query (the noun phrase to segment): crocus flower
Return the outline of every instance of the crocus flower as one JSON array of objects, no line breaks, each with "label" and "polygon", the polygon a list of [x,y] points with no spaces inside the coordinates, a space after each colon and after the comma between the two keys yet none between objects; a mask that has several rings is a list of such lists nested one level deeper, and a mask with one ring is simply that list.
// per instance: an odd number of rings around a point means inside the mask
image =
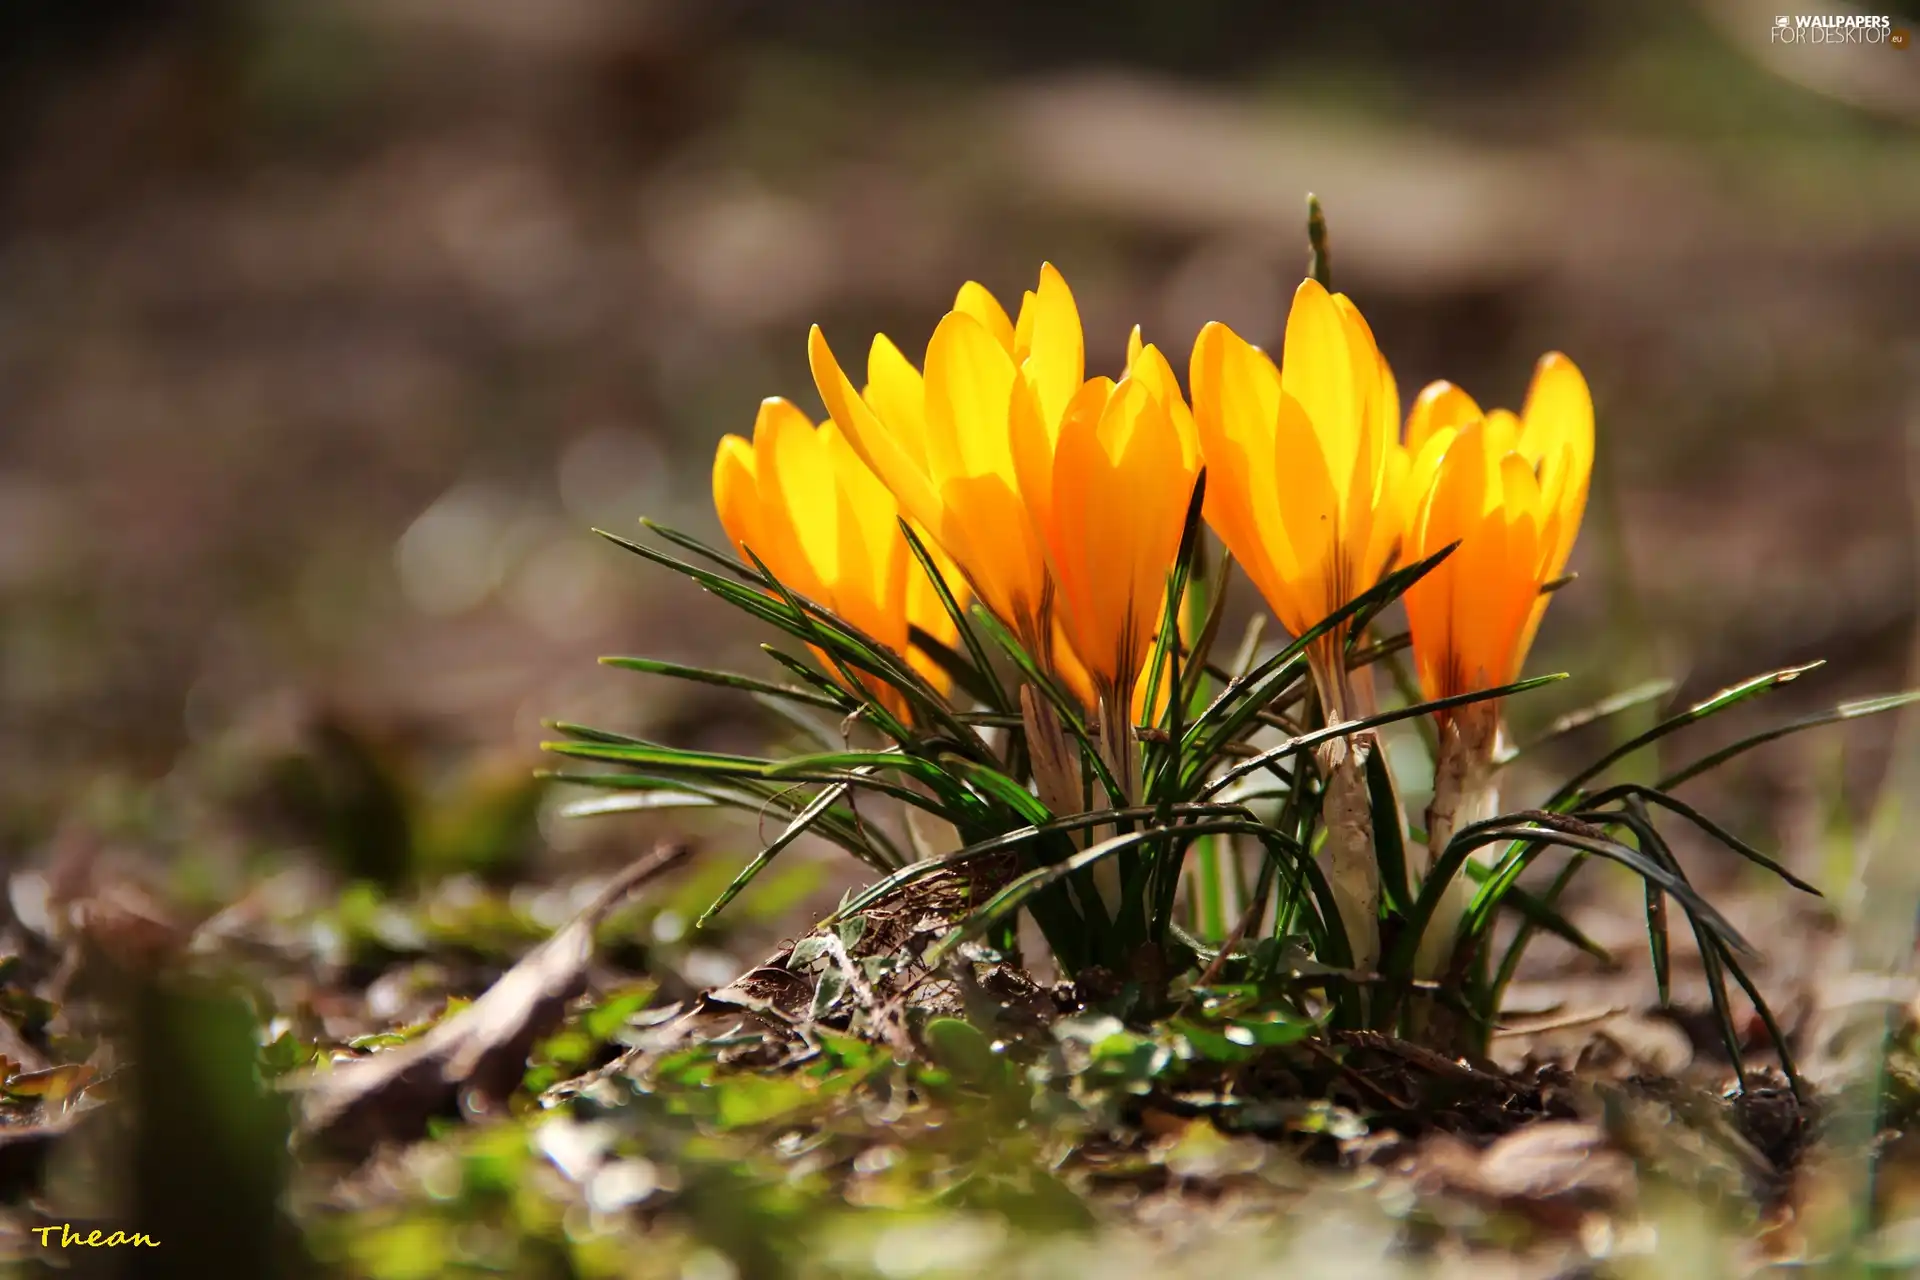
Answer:
[{"label": "crocus flower", "polygon": [[[1309,278],[1298,286],[1288,315],[1280,365],[1220,323],[1207,324],[1196,341],[1191,364],[1194,415],[1209,479],[1205,507],[1209,521],[1288,630],[1299,636],[1379,582],[1400,541],[1412,499],[1414,461],[1400,441],[1398,397],[1394,379],[1363,317],[1350,300]],[[1327,832],[1328,873],[1355,968],[1369,971],[1378,957],[1380,882],[1365,761],[1377,744],[1369,732],[1326,741],[1316,754],[1327,785],[1321,811]],[[1329,722],[1365,717],[1373,708],[1371,684],[1349,678],[1344,659],[1348,626],[1333,628],[1309,648],[1309,661]]]},{"label": "crocus flower", "polygon": [[[1298,636],[1378,582],[1399,542],[1412,499],[1412,457],[1399,441],[1398,396],[1391,372],[1359,310],[1346,298],[1308,278],[1295,290],[1279,366],[1220,322],[1203,328],[1192,351],[1191,380],[1201,453],[1208,469],[1207,518],[1286,628]],[[1350,689],[1342,659],[1346,628],[1338,628],[1314,646],[1309,657],[1330,719],[1349,718],[1370,709],[1366,688]]]},{"label": "crocus flower", "polygon": [[1140,344],[1136,329],[1128,373],[1118,381],[1090,379],[1070,403],[1052,453],[1049,500],[1037,506],[1066,634],[1073,651],[1084,663],[1107,725],[1124,725],[1140,708],[1145,691],[1138,683],[1160,625],[1168,573],[1173,566],[1200,462],[1191,415],[1166,359],[1155,346]]},{"label": "crocus flower", "polygon": [[[760,405],[751,443],[736,434],[723,437],[714,460],[713,487],[718,517],[737,550],[750,549],[787,588],[826,607],[899,654],[943,692],[949,677],[910,642],[910,629],[916,627],[951,646],[958,634],[929,580],[913,556],[898,523],[899,505],[831,421],[815,426],[803,412],[785,399],[769,398]],[[907,714],[903,696],[870,673],[856,672],[862,686],[898,716]],[[942,573],[956,592],[965,590],[952,573]]]},{"label": "crocus flower", "polygon": [[[1408,556],[1423,557],[1458,542],[1455,552],[1409,590],[1405,598],[1416,665],[1423,692],[1430,699],[1490,689],[1517,679],[1549,598],[1542,588],[1563,573],[1586,503],[1594,449],[1593,409],[1587,384],[1571,359],[1553,352],[1540,359],[1521,415],[1498,409],[1484,414],[1466,393],[1443,381],[1423,390],[1409,416],[1408,439],[1438,466],[1408,528]],[[1440,736],[1433,800],[1428,810],[1429,866],[1441,856],[1458,827],[1493,817],[1500,803],[1492,766],[1500,735],[1498,702],[1480,701],[1436,712]],[[1421,948],[1420,967],[1432,975],[1443,966],[1467,887],[1459,876]]]},{"label": "crocus flower", "polygon": [[[1445,382],[1424,389],[1409,416],[1409,446],[1441,451],[1436,473],[1409,526],[1409,557],[1420,558],[1458,541],[1459,548],[1406,594],[1415,660],[1425,696],[1436,698],[1495,687],[1516,680],[1548,601],[1540,587],[1562,575],[1584,511],[1594,451],[1593,414],[1588,386],[1573,362],[1557,352],[1540,359],[1521,416],[1499,408],[1483,415],[1467,393]],[[1490,726],[1498,710],[1493,703],[1473,703],[1440,714],[1446,722],[1478,721]]]},{"label": "crocus flower", "polygon": [[1013,322],[988,289],[971,282],[963,286],[927,345],[924,376],[884,334],[872,340],[864,392],[856,392],[817,326],[810,333],[809,355],[815,381],[832,419],[909,515],[948,554],[983,603],[1012,629],[1036,659],[1050,666],[1055,588],[1034,506],[1047,500],[1039,479],[1050,471],[1052,453],[1069,404],[1082,388],[1084,359],[1081,326],[1073,298],[1060,274],[1048,265]]}]

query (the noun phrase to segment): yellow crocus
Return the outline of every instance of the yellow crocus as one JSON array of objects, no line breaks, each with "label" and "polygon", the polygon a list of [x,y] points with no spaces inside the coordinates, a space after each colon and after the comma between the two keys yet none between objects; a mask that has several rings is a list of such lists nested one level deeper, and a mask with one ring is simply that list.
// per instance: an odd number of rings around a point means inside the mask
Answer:
[{"label": "yellow crocus", "polygon": [[[943,693],[949,686],[948,676],[910,641],[911,628],[918,628],[951,646],[958,634],[932,585],[913,556],[898,523],[899,505],[831,421],[817,426],[792,403],[772,397],[760,405],[751,442],[735,434],[724,437],[716,453],[713,476],[714,502],[728,537],[743,555],[748,548],[789,589],[828,608],[903,657]],[[869,673],[855,672],[863,687],[898,716],[907,713],[901,693]],[[957,593],[964,590],[951,573],[942,572]]]},{"label": "yellow crocus", "polygon": [[[1287,629],[1298,636],[1378,582],[1395,552],[1412,502],[1413,457],[1399,439],[1398,395],[1392,374],[1358,308],[1310,278],[1294,294],[1279,365],[1218,321],[1203,328],[1195,344],[1191,365],[1193,410],[1208,476],[1207,518]],[[1310,657],[1330,718],[1345,718],[1368,710],[1364,687],[1356,708],[1341,658],[1346,629],[1341,627],[1313,647]]]},{"label": "yellow crocus", "polygon": [[[1485,690],[1517,680],[1549,598],[1541,589],[1563,573],[1586,503],[1594,449],[1593,409],[1588,386],[1571,359],[1552,352],[1539,361],[1522,412],[1483,411],[1463,390],[1442,381],[1423,390],[1409,415],[1408,440],[1434,468],[1408,528],[1408,555],[1423,558],[1456,543],[1455,552],[1408,590],[1405,598],[1416,665],[1423,692],[1432,699]],[[1498,703],[1483,700],[1438,712],[1440,744],[1427,820],[1429,870],[1461,827],[1496,816],[1501,802],[1493,763],[1501,734]],[[1451,882],[1419,948],[1415,968],[1424,977],[1444,977],[1470,888],[1464,874]]]},{"label": "yellow crocus", "polygon": [[[1426,697],[1437,698],[1491,688],[1517,679],[1549,598],[1540,589],[1563,573],[1584,512],[1594,452],[1593,411],[1589,388],[1575,364],[1563,354],[1551,353],[1539,360],[1521,415],[1500,408],[1484,414],[1466,393],[1446,382],[1423,390],[1408,418],[1408,444],[1437,459],[1437,469],[1409,526],[1408,555],[1419,559],[1457,542],[1457,550],[1407,592],[1406,600],[1416,665]],[[1494,706],[1477,702],[1443,714],[1443,720],[1477,719],[1491,726]]]},{"label": "yellow crocus", "polygon": [[1089,379],[1068,406],[1051,460],[1051,493],[1040,519],[1064,627],[1073,651],[1083,661],[1101,706],[1122,716],[1136,709],[1136,687],[1160,624],[1167,577],[1175,558],[1200,461],[1191,416],[1168,362],[1155,346],[1139,346],[1137,330],[1128,373],[1117,382],[1104,378]]},{"label": "yellow crocus", "polygon": [[809,336],[809,358],[817,386],[833,421],[915,522],[949,555],[981,601],[1011,628],[1037,660],[1052,666],[1055,590],[1042,533],[1051,508],[1053,457],[1063,419],[1083,384],[1084,348],[1078,309],[1062,276],[1046,264],[1036,289],[1026,294],[1016,322],[983,285],[964,284],[928,344],[923,375],[884,334],[873,338],[864,390],[856,392],[816,325]]}]

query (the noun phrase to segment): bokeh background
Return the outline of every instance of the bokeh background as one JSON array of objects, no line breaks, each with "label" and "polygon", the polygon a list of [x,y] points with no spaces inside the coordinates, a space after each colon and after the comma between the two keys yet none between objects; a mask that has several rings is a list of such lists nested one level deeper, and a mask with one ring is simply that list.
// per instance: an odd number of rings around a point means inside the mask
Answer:
[{"label": "bokeh background", "polygon": [[[1915,605],[1909,436],[1920,417],[1920,50],[1771,46],[1772,9],[1733,0],[1317,4],[1130,0],[1087,11],[998,0],[935,6],[884,0],[28,0],[0,10],[0,860],[126,833],[217,899],[258,849],[326,833],[187,822],[198,806],[321,793],[320,828],[344,805],[375,831],[400,823],[370,772],[511,815],[547,716],[578,718],[692,746],[757,743],[769,729],[736,701],[595,667],[603,652],[752,664],[758,641],[706,596],[589,535],[647,516],[715,535],[706,476],[715,443],[775,393],[817,408],[803,356],[810,321],[856,353],[878,327],[915,352],[963,279],[1014,298],[1049,258],[1073,284],[1089,326],[1090,366],[1113,368],[1135,321],[1183,367],[1192,334],[1214,317],[1273,344],[1304,261],[1303,196],[1317,191],[1331,219],[1335,281],[1366,310],[1407,394],[1444,375],[1489,404],[1517,405],[1535,357],[1562,348],[1586,370],[1599,402],[1600,472],[1585,534],[1532,666],[1579,673],[1517,716],[1529,724],[1656,674],[1695,696],[1752,671],[1823,656],[1834,665],[1781,698],[1812,705],[1904,684]],[[1730,775],[1743,822],[1809,859],[1879,782],[1888,725],[1761,752]],[[570,837],[551,827],[502,857],[564,857]],[[295,782],[254,776],[263,753],[307,762]]]}]

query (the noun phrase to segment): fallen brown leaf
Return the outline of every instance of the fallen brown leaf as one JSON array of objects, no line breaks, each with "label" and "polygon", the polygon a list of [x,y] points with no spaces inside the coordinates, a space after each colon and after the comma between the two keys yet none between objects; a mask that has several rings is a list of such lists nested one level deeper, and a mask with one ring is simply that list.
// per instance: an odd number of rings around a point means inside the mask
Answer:
[{"label": "fallen brown leaf", "polygon": [[419,1136],[432,1116],[450,1113],[457,1106],[479,1114],[497,1109],[521,1081],[532,1046],[559,1026],[567,1002],[583,992],[597,924],[632,891],[681,862],[691,852],[686,845],[663,845],[625,869],[569,923],[519,961],[472,1004],[411,1043],[307,1079],[303,1129],[306,1140],[344,1154],[363,1155],[380,1141],[407,1141]]},{"label": "fallen brown leaf", "polygon": [[1453,1135],[1439,1134],[1428,1140],[1414,1160],[1413,1174],[1434,1190],[1481,1200],[1521,1212],[1548,1227],[1570,1229],[1589,1211],[1618,1208],[1632,1197],[1636,1183],[1631,1159],[1610,1145],[1599,1127],[1580,1121],[1543,1121],[1518,1129],[1479,1150]]}]

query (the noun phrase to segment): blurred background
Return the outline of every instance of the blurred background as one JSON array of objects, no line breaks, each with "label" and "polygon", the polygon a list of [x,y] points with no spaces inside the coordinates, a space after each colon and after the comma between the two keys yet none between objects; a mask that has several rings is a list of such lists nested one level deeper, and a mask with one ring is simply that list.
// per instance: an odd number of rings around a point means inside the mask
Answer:
[{"label": "blurred background", "polygon": [[[0,11],[0,861],[127,839],[210,904],[234,895],[262,849],[327,841],[349,813],[345,859],[537,860],[574,837],[538,829],[522,789],[547,715],[580,719],[690,746],[757,745],[769,732],[749,704],[594,666],[604,652],[754,665],[760,640],[690,586],[590,536],[645,516],[715,536],[707,478],[714,445],[774,393],[818,409],[803,356],[810,321],[854,353],[880,328],[915,353],[965,278],[1015,299],[1047,258],[1064,269],[1088,322],[1090,368],[1114,370],[1135,321],[1183,368],[1191,336],[1209,318],[1273,344],[1304,263],[1303,196],[1326,202],[1336,280],[1370,318],[1406,395],[1444,375],[1487,404],[1519,405],[1534,358],[1561,348],[1586,371],[1598,399],[1600,472],[1571,587],[1559,594],[1531,669],[1578,673],[1515,715],[1527,726],[1656,674],[1676,677],[1686,698],[1764,668],[1826,656],[1833,667],[1785,695],[1811,706],[1904,684],[1915,603],[1908,438],[1920,416],[1920,50],[1770,44],[1773,10],[1737,0],[1315,4],[1128,0],[1086,15],[1008,0],[933,6],[884,0],[24,0]],[[1728,776],[1748,828],[1812,857],[1840,808],[1871,799],[1892,730],[1879,723],[1762,752]],[[445,799],[428,826],[401,811],[421,794]]]}]

